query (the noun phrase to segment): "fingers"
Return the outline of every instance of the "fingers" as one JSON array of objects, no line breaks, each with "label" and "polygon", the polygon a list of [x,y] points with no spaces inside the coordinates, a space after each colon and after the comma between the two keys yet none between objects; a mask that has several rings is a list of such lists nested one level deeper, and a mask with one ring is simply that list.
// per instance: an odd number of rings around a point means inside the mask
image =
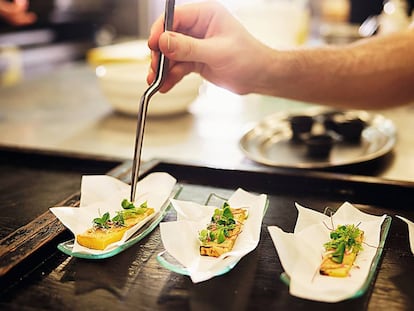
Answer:
[{"label": "fingers", "polygon": [[173,31],[164,32],[164,19],[162,15],[156,20],[152,26],[148,42],[149,48],[153,51],[152,54],[150,70],[147,77],[147,82],[152,83],[155,77],[159,56],[158,52],[162,52],[170,61],[170,70],[167,79],[160,91],[166,92],[186,75],[192,71],[200,73],[203,71],[203,66],[218,63],[221,56],[211,52],[216,51],[218,46],[222,45],[224,36],[220,38],[223,33],[228,30],[225,14],[229,15],[226,9],[221,5],[214,1],[208,1],[203,3],[193,3],[177,6],[175,10],[174,17]]},{"label": "fingers", "polygon": [[[196,47],[192,47],[191,38],[186,39],[179,34],[167,32],[166,33],[162,33],[159,42],[159,49],[170,61],[191,61],[194,57],[192,51]],[[159,59],[159,53],[153,50],[151,53],[151,67],[152,71],[156,71]],[[177,41],[181,41],[187,46],[179,46],[181,43]],[[176,36],[181,37],[176,40]],[[169,66],[173,65],[171,62]],[[183,42],[188,41],[185,43]]]},{"label": "fingers", "polygon": [[28,0],[16,0],[13,2],[1,2],[2,6],[0,12],[4,19],[10,24],[16,26],[20,26],[27,25],[32,23],[37,19],[36,15],[32,12],[27,12],[28,4]]},{"label": "fingers", "polygon": [[32,24],[36,19],[36,15],[33,13],[25,13],[23,14],[15,15],[12,17],[6,19],[9,21],[10,25],[11,24],[15,26],[22,26]]},{"label": "fingers", "polygon": [[14,4],[15,3],[17,7],[19,7],[24,10],[26,10],[28,8],[29,4],[28,0],[14,0]]},{"label": "fingers", "polygon": [[[163,84],[160,90],[161,94],[167,92],[179,82],[188,74],[195,71],[192,63],[178,63],[170,62],[170,67],[166,79]],[[147,83],[150,84],[155,80],[156,72],[156,68],[154,69],[150,67],[149,72],[147,78]]]},{"label": "fingers", "polygon": [[176,61],[195,62],[204,62],[208,57],[211,53],[212,49],[208,46],[209,42],[208,39],[204,40],[199,39],[184,35],[179,33],[171,32],[165,32],[160,36],[159,43],[159,48],[164,55],[168,58]]},{"label": "fingers", "polygon": [[159,50],[158,46],[159,36],[162,34],[163,30],[163,18],[160,17],[154,22],[151,28],[150,33],[148,40],[148,46],[151,50],[155,51],[157,51]]},{"label": "fingers", "polygon": [[[177,33],[171,32],[166,32],[161,35],[159,42],[159,46],[160,50],[169,60],[170,71],[168,80],[162,90],[166,90],[168,85],[172,86],[183,78],[187,74],[196,69],[196,63],[203,63],[209,61],[209,56],[214,49],[207,47],[208,43],[208,40],[200,40]],[[147,77],[147,82],[150,83],[155,79],[155,73],[157,69],[159,58],[159,53],[152,51],[150,70]]]},{"label": "fingers", "polygon": [[[224,8],[214,1],[209,1],[202,3],[190,3],[178,6],[175,9],[174,16],[173,31],[189,35],[198,38],[205,38],[208,31],[209,26],[214,18],[219,14],[223,13]],[[162,14],[152,25],[148,42],[149,48],[156,51],[158,50],[159,38],[164,30],[164,17]]]}]

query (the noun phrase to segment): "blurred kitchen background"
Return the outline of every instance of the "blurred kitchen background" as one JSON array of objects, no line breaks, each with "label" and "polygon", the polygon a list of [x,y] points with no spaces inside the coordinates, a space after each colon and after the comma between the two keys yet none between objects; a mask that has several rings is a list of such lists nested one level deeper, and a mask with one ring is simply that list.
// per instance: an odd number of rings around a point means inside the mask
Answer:
[{"label": "blurred kitchen background", "polygon": [[[61,64],[84,58],[87,50],[94,46],[101,46],[106,45],[129,38],[145,38],[148,34],[150,26],[154,19],[163,12],[164,0],[30,0],[30,9],[38,15],[36,24],[26,27],[17,28],[0,21],[0,46],[3,56],[0,60],[0,70],[5,70],[17,52],[26,78]],[[322,15],[331,20],[343,21],[360,26],[369,16],[378,15],[384,10],[384,0],[253,0],[221,0],[230,7],[235,7],[243,5],[251,5],[260,15],[260,8],[275,2],[304,3],[309,9],[314,24],[319,22]],[[409,17],[413,8],[413,1],[409,0],[406,4],[405,9]],[[342,32],[342,37],[350,37],[349,29],[335,29],[335,32]],[[324,29],[326,37],[339,35]],[[253,22],[258,22],[262,19],[250,13]],[[320,30],[319,26],[313,26],[313,33]],[[193,1],[177,0],[177,4]],[[304,16],[303,21],[308,22]]]},{"label": "blurred kitchen background", "polygon": [[[125,41],[132,38],[145,38],[149,31],[150,25],[159,14],[163,12],[164,1],[154,0],[35,0],[30,0],[30,10],[36,13],[38,18],[35,24],[24,27],[13,27],[0,19],[0,48],[4,58],[0,57],[0,71],[11,64],[6,64],[6,61],[13,61],[13,56],[19,59],[23,68],[25,78],[41,73],[74,60],[85,58],[85,54],[91,47],[107,45],[121,40]],[[176,1],[177,4],[186,1]]]},{"label": "blurred kitchen background", "polygon": [[[27,78],[68,62],[84,58],[86,53],[91,47],[107,45],[130,38],[146,38],[151,24],[163,11],[164,0],[30,0],[30,9],[38,15],[38,21],[33,25],[17,28],[0,21],[0,46],[3,55],[0,59],[0,71],[4,70],[13,65],[22,67],[22,75]],[[350,34],[349,29],[339,28],[320,29],[319,24],[321,18],[335,22],[345,22],[355,25],[360,25],[370,16],[382,14],[384,7],[384,0],[287,0],[283,2],[302,3],[308,8],[313,25],[310,29],[313,35],[320,31],[329,40],[335,43],[335,35],[339,41],[359,34]],[[237,7],[245,4],[259,9],[273,2],[282,2],[278,0],[221,0],[230,7]],[[414,0],[404,1],[407,17],[411,14]],[[257,16],[251,15],[254,23],[262,20]],[[176,0],[178,4],[192,1],[186,0]],[[402,0],[391,0],[386,2],[400,3]]]},{"label": "blurred kitchen background", "polygon": [[[163,12],[165,1],[159,0],[30,0],[30,9],[38,15],[37,23],[24,27],[12,27],[5,23],[0,23],[0,148],[54,152],[86,157],[132,159],[139,99],[147,86],[146,79],[150,58],[146,40],[151,24]],[[220,165],[251,164],[239,147],[240,138],[253,124],[274,113],[302,111],[319,107],[307,103],[253,94],[240,96],[207,83],[197,73],[186,77],[170,92],[153,96],[148,111],[142,160],[168,158],[181,161],[199,161]],[[243,22],[246,28],[266,44],[279,48],[294,48],[301,45],[342,44],[367,36],[390,32],[405,28],[412,19],[413,0],[299,0],[220,0]],[[412,128],[413,104],[403,108],[377,111],[399,124],[404,129],[392,159],[379,167],[383,177],[395,179],[408,178],[412,181]],[[176,0],[177,5],[195,0]]]}]

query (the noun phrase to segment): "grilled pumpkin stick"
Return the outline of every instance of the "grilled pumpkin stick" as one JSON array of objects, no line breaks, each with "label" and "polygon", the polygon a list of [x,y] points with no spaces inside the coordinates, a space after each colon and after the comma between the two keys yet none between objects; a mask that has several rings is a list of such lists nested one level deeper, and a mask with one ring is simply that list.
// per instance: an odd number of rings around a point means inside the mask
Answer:
[{"label": "grilled pumpkin stick", "polygon": [[103,250],[110,244],[119,241],[127,230],[154,213],[154,209],[147,206],[147,202],[142,203],[139,207],[134,206],[134,204],[125,199],[121,202],[122,210],[118,211],[116,216],[111,219],[110,215],[107,211],[102,217],[95,218],[93,221],[93,226],[82,234],[78,234],[76,238],[79,244],[85,247],[92,249]]},{"label": "grilled pumpkin stick", "polygon": [[349,272],[355,261],[357,255],[362,248],[362,244],[364,236],[364,232],[355,225],[340,225],[330,233],[330,241],[324,244],[326,252],[323,256],[323,260],[319,269],[320,274],[335,277],[345,277],[349,275]]},{"label": "grilled pumpkin stick", "polygon": [[236,208],[238,209],[231,208],[226,201],[221,208],[215,210],[210,222],[205,229],[201,230],[199,234],[199,239],[201,243],[200,250],[200,255],[205,256],[217,257],[232,250],[238,235],[241,233],[243,225],[248,216],[247,208]]}]

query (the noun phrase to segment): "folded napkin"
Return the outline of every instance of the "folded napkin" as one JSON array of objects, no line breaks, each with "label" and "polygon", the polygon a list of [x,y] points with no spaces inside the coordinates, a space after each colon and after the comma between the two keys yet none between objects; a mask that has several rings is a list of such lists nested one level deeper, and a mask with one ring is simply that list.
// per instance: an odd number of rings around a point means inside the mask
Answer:
[{"label": "folded napkin", "polygon": [[261,225],[265,208],[267,201],[267,196],[263,194],[259,195],[251,194],[239,188],[229,199],[228,202],[232,208],[239,208],[244,207],[248,209],[248,217],[244,224],[243,229],[237,239],[232,251],[225,254],[217,258],[204,256],[199,255],[199,248],[200,244],[198,237],[200,230],[204,229],[210,221],[215,209],[222,206],[205,206],[193,202],[176,200],[170,200],[177,213],[177,221],[160,223],[161,236],[164,247],[168,253],[178,261],[186,270],[194,283],[205,281],[229,271],[244,256],[256,248],[260,238]]},{"label": "folded napkin", "polygon": [[[90,175],[82,177],[81,186],[80,207],[54,207],[50,208],[51,212],[75,235],[82,233],[92,227],[92,222],[94,218],[102,216],[104,213],[109,212],[111,217],[115,216],[117,211],[122,210],[121,203],[123,199],[129,199],[131,186],[113,177],[106,175]],[[120,241],[111,244],[104,250],[96,250],[87,248],[79,245],[76,240],[73,249],[73,253],[94,254],[94,255],[103,254],[112,250],[121,245],[141,227],[154,216],[168,199],[176,183],[176,179],[168,174],[161,172],[157,172],[149,175],[137,183],[137,187],[135,205],[138,206],[147,201],[149,207],[154,208],[155,212],[152,216],[140,222],[126,232]]]},{"label": "folded napkin", "polygon": [[[294,296],[307,299],[326,302],[336,302],[350,298],[355,295],[363,285],[369,273],[372,261],[375,256],[380,239],[381,226],[386,216],[374,216],[361,212],[346,201],[331,217],[296,204],[298,212],[297,222],[293,233],[287,233],[275,226],[269,226],[268,229],[277,251],[285,272],[290,278],[289,291]],[[350,276],[343,278],[324,276],[319,274],[319,269],[324,251],[323,244],[329,241],[330,229],[334,229],[339,225],[347,225],[354,224],[364,231],[364,239],[363,250],[359,252],[355,262],[355,267],[351,271]]]},{"label": "folded napkin", "polygon": [[414,255],[414,223],[411,221],[401,216],[396,215],[396,217],[400,219],[406,223],[408,225],[409,235],[410,245],[411,251]]}]

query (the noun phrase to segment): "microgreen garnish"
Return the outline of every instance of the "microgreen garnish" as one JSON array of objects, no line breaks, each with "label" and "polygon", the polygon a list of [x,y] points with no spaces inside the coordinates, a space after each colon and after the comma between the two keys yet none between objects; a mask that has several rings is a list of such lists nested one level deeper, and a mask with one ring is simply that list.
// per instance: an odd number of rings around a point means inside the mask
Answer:
[{"label": "microgreen garnish", "polygon": [[125,225],[125,219],[133,217],[139,214],[144,214],[147,209],[147,200],[138,207],[137,207],[131,202],[126,199],[124,199],[121,203],[123,210],[117,212],[116,216],[111,219],[109,211],[105,213],[100,217],[98,217],[93,220],[93,224],[94,228],[99,229],[97,228],[104,229],[108,229],[112,226],[116,226],[121,227]]},{"label": "microgreen garnish", "polygon": [[125,224],[124,216],[122,212],[117,212],[117,215],[116,216],[112,218],[112,221],[115,226],[124,226]]},{"label": "microgreen garnish", "polygon": [[226,239],[226,237],[229,237],[231,232],[236,226],[236,222],[235,220],[229,204],[226,201],[221,208],[216,208],[209,224],[206,229],[201,230],[199,234],[199,240],[203,242],[212,241],[219,243],[223,243]]},{"label": "microgreen garnish", "polygon": [[133,203],[126,199],[123,199],[123,201],[121,203],[122,208],[125,209],[131,209],[135,208],[135,205]]},{"label": "microgreen garnish", "polygon": [[128,218],[136,216],[136,215],[145,213],[148,207],[147,201],[143,202],[139,207],[137,207],[131,202],[126,199],[124,199],[121,204],[124,210],[120,212],[123,214],[124,219],[128,219]]},{"label": "microgreen garnish", "polygon": [[338,263],[342,263],[344,257],[345,251],[351,251],[356,253],[362,250],[362,244],[359,238],[361,234],[361,230],[357,226],[353,225],[342,225],[337,227],[338,228],[330,232],[330,236],[331,240],[324,244],[325,250],[332,250],[331,258],[334,262]]},{"label": "microgreen garnish", "polygon": [[133,203],[126,199],[124,199],[121,203],[122,208],[127,210],[130,209],[147,208],[148,208],[148,204],[147,201],[145,201],[138,207],[135,206],[134,203]]},{"label": "microgreen garnish", "polygon": [[110,225],[110,216],[109,212],[105,212],[102,217],[95,218],[93,221],[94,227],[99,228],[103,228],[108,229]]}]

